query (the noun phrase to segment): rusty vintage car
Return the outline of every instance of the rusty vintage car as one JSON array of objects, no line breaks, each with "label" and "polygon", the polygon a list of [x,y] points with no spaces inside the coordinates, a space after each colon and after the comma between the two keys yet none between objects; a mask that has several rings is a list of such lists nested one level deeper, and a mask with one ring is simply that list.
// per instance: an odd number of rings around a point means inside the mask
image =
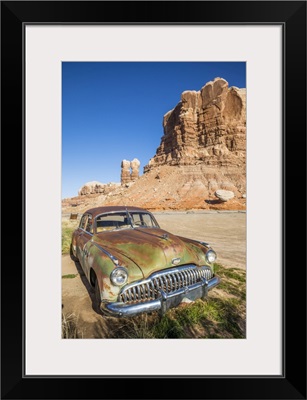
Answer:
[{"label": "rusty vintage car", "polygon": [[73,233],[71,247],[71,256],[78,260],[89,282],[94,289],[97,304],[102,313],[106,315],[120,317],[133,316],[140,313],[158,311],[163,314],[170,308],[178,306],[184,299],[193,300],[206,297],[209,290],[215,287],[219,282],[219,277],[215,275],[213,266],[217,255],[208,243],[201,242],[172,234],[160,228],[153,214],[144,209],[135,207],[108,206],[89,209],[82,215],[79,226]]}]

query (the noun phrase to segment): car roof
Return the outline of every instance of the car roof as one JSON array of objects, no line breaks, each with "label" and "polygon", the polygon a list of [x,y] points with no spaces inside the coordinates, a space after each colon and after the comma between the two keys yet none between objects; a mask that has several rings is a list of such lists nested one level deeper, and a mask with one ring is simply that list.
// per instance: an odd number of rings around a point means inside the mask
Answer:
[{"label": "car roof", "polygon": [[137,211],[148,212],[148,211],[142,208],[130,206],[100,206],[102,207],[97,207],[86,210],[84,213],[90,213],[94,217],[103,213],[126,211],[126,210],[131,211]]}]

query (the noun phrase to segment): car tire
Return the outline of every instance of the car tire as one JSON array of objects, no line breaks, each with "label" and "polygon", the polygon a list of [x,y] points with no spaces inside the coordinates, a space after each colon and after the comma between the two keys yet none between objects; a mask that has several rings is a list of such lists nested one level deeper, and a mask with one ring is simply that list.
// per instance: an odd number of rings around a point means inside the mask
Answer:
[{"label": "car tire", "polygon": [[72,242],[70,245],[70,256],[73,261],[79,261],[77,257],[74,255],[72,247]]},{"label": "car tire", "polygon": [[101,302],[100,291],[98,281],[98,280],[96,277],[94,289],[95,303],[98,313],[101,314],[100,304]]}]

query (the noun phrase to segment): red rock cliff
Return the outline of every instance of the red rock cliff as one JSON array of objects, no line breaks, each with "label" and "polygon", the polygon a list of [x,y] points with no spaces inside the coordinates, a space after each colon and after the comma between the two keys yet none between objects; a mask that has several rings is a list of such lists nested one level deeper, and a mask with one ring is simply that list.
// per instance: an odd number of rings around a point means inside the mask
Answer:
[{"label": "red rock cliff", "polygon": [[144,172],[163,165],[195,165],[200,164],[219,167],[230,166],[244,167],[246,150],[246,89],[240,89],[236,87],[228,87],[228,82],[221,78],[215,78],[214,81],[209,82],[199,91],[186,91],[182,93],[181,100],[176,107],[164,115],[163,122],[164,134],[155,155],[144,168]]}]

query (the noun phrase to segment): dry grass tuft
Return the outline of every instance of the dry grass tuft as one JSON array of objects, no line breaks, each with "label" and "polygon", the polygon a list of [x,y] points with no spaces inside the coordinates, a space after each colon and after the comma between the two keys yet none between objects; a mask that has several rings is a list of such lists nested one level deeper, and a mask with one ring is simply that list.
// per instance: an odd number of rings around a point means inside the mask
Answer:
[{"label": "dry grass tuft", "polygon": [[73,313],[64,314],[62,311],[62,338],[67,339],[76,339],[83,338],[83,333],[78,327],[78,317]]}]

